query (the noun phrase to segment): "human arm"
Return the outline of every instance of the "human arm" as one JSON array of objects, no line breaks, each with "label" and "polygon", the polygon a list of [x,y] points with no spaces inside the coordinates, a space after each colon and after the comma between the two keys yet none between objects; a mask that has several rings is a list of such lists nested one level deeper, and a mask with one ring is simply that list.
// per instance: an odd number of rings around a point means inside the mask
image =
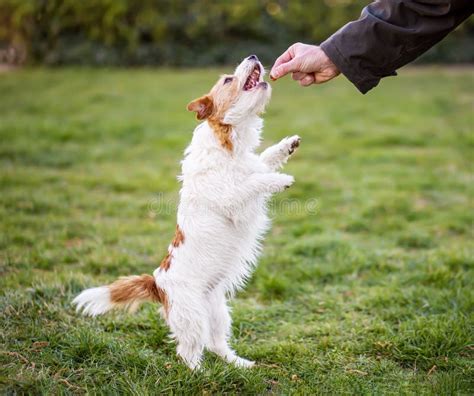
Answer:
[{"label": "human arm", "polygon": [[395,74],[396,69],[412,61],[445,37],[451,31],[472,14],[474,7],[474,1],[470,0],[380,0],[372,3],[363,10],[360,19],[347,24],[325,41],[319,46],[296,43],[278,58],[270,73],[272,77],[279,78],[292,71],[294,80],[299,80],[302,86],[329,81],[341,72],[363,93],[376,86],[381,78]]}]

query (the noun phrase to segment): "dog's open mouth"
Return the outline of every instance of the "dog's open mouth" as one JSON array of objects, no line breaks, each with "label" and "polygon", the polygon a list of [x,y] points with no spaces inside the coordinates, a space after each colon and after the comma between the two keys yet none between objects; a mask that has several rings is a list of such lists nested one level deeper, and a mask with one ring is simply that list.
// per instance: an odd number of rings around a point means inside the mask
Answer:
[{"label": "dog's open mouth", "polygon": [[259,64],[256,64],[253,70],[248,77],[244,86],[244,90],[246,91],[251,90],[257,86],[259,82],[260,78],[261,72]]}]

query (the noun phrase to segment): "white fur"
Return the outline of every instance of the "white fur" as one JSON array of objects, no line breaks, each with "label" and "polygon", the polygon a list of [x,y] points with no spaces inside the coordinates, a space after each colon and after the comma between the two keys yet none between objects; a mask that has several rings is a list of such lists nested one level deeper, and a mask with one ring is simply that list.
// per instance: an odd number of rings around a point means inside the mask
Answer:
[{"label": "white fur", "polygon": [[[231,333],[231,320],[228,299],[243,286],[255,267],[261,248],[261,242],[271,223],[267,215],[267,202],[272,194],[282,191],[294,182],[293,177],[276,171],[284,164],[299,141],[298,136],[283,139],[280,143],[269,148],[259,155],[253,151],[259,146],[263,120],[257,115],[262,112],[270,97],[271,90],[269,86],[241,92],[224,117],[224,122],[232,125],[232,151],[224,149],[206,120],[196,127],[191,144],[187,147],[182,165],[180,200],[177,216],[177,222],[184,235],[184,242],[176,248],[170,247],[172,262],[168,271],[159,268],[154,271],[155,283],[167,293],[170,308],[166,320],[177,343],[177,352],[191,369],[199,367],[204,349],[209,349],[228,361],[242,367],[250,367],[254,363],[236,355],[229,345]],[[84,307],[86,312],[95,315],[107,311],[110,305],[107,294],[101,287],[84,292],[75,299],[79,308]],[[255,66],[256,61],[249,58],[243,61],[237,68],[234,74],[242,88],[248,75]]]},{"label": "white fur", "polygon": [[73,300],[73,304],[76,305],[76,311],[82,311],[84,315],[96,316],[105,313],[113,308],[110,299],[110,294],[109,290],[106,286],[102,286],[85,290],[80,294]]}]

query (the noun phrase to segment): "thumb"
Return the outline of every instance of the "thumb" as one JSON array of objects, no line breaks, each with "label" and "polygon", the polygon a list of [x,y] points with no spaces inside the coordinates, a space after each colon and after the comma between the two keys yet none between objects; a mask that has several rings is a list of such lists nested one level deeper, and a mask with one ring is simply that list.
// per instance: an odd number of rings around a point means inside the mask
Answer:
[{"label": "thumb", "polygon": [[300,71],[299,68],[299,63],[300,63],[298,58],[295,58],[285,63],[278,66],[272,70],[270,74],[272,78],[277,79],[282,77],[291,72],[296,72]]}]

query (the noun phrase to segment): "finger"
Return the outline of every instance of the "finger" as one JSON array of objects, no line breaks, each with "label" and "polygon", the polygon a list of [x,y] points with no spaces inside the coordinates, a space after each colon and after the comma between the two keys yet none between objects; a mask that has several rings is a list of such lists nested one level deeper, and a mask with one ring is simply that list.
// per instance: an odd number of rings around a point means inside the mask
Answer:
[{"label": "finger", "polygon": [[272,70],[271,75],[273,78],[277,79],[282,77],[291,72],[295,72],[299,70],[299,62],[298,58],[294,58],[288,62],[282,64]]},{"label": "finger", "polygon": [[316,72],[314,84],[321,84],[326,82],[330,80],[336,76],[337,75],[326,75],[321,73],[317,73]]},{"label": "finger", "polygon": [[276,70],[283,64],[288,62],[292,59],[291,55],[288,50],[286,52],[277,59],[272,67],[272,70],[270,70],[270,77],[276,79],[281,77],[277,75]]},{"label": "finger", "polygon": [[272,68],[272,70],[280,65],[289,61],[293,58],[292,53],[291,51],[290,53],[290,49],[287,49],[284,53],[277,58]]},{"label": "finger", "polygon": [[279,66],[292,60],[294,56],[294,46],[296,45],[292,45],[281,55],[277,58],[273,66],[272,67],[270,74],[271,77],[278,78],[278,77],[274,75],[274,72]]},{"label": "finger", "polygon": [[293,80],[297,81],[301,80],[309,74],[302,72],[293,72],[292,75]]},{"label": "finger", "polygon": [[272,70],[280,65],[289,61],[294,58],[295,54],[295,49],[299,43],[296,43],[287,48],[288,49],[277,58],[272,68]]},{"label": "finger", "polygon": [[304,77],[304,78],[300,80],[300,85],[304,87],[306,87],[314,83],[315,81],[314,75],[308,74],[308,75]]}]

